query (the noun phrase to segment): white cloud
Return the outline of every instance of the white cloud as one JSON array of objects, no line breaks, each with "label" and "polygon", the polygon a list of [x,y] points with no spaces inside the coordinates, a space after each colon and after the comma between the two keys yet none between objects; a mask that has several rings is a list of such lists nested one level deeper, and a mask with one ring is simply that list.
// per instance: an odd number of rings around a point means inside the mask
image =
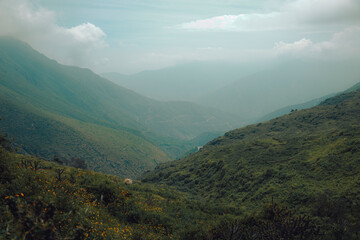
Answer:
[{"label": "white cloud", "polygon": [[177,26],[182,29],[191,30],[213,30],[236,31],[262,31],[288,29],[292,29],[296,27],[301,28],[316,25],[328,25],[351,24],[360,23],[360,0],[296,0],[294,1],[286,1],[285,4],[276,11],[265,13],[256,13],[233,15],[228,15],[218,16],[210,18],[197,20],[191,22],[183,23]]},{"label": "white cloud", "polygon": [[85,43],[91,42],[95,44],[96,45],[100,44],[101,47],[103,42],[100,40],[106,36],[104,32],[98,27],[90,23],[84,23],[82,24],[77,26],[69,29],[65,29],[65,31],[67,31],[72,35],[74,39],[80,42]]},{"label": "white cloud", "polygon": [[234,23],[239,17],[240,16],[230,15],[226,15],[222,16],[219,16],[211,18],[206,19],[198,20],[192,22],[181,24],[181,28],[187,29],[200,30],[204,29],[211,30],[221,29],[224,30],[231,30],[235,28]]},{"label": "white cloud", "polygon": [[334,43],[330,42],[326,42],[314,43],[309,39],[304,38],[302,39],[293,43],[289,43],[281,42],[276,43],[274,48],[281,54],[287,53],[298,54],[306,52],[307,53],[319,53],[323,51],[328,50],[334,49]]},{"label": "white cloud", "polygon": [[283,18],[285,14],[274,12],[267,14],[251,14],[229,15],[219,16],[211,18],[193,21],[194,22],[184,23],[178,26],[183,29],[190,30],[212,30],[235,31],[265,31],[270,30],[281,29],[285,27],[289,24],[289,22],[281,23],[281,18]]},{"label": "white cloud", "polygon": [[107,46],[103,39],[107,36],[100,28],[90,23],[84,23],[71,28],[62,27],[56,24],[56,14],[46,9],[32,5],[28,0],[0,0],[0,35],[6,35],[15,37],[27,42],[37,50],[54,59],[62,63],[67,64],[89,67],[94,64],[89,56],[94,50]]},{"label": "white cloud", "polygon": [[276,43],[274,49],[277,54],[281,56],[285,55],[295,57],[304,57],[321,58],[325,57],[328,58],[341,59],[358,58],[360,55],[360,26],[352,26],[354,27],[349,27],[342,31],[333,35],[331,39],[327,41],[323,41],[315,43],[309,39],[304,38],[298,41],[291,43],[280,42]]}]

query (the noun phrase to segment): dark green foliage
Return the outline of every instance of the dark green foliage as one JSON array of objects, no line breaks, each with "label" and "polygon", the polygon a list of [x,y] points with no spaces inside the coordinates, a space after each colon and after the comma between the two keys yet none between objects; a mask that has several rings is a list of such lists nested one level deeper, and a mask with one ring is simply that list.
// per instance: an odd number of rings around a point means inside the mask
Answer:
[{"label": "dark green foliage", "polygon": [[[1,165],[6,171],[6,181],[1,181],[0,186],[0,236],[7,236],[11,239],[17,236],[23,239],[157,239],[178,239],[183,235],[187,235],[190,228],[196,229],[209,218],[218,216],[217,214],[205,213],[206,203],[201,203],[169,188],[161,188],[135,183],[131,185],[126,185],[118,178],[58,165],[33,158],[7,152],[1,149],[0,154]],[[35,170],[33,167],[37,160],[43,168]]]},{"label": "dark green foliage", "polygon": [[21,238],[30,240],[34,239],[48,239],[50,240],[55,239],[55,228],[54,219],[55,208],[53,205],[43,206],[43,202],[39,201],[32,204],[28,204],[24,201],[18,198],[10,198],[5,201],[8,208],[13,218],[13,222],[8,222],[8,226],[10,226],[5,233],[5,235],[11,236],[14,234],[11,232],[14,228],[18,230],[16,234]]},{"label": "dark green foliage", "polygon": [[85,160],[80,158],[61,159],[57,156],[57,155],[54,155],[52,161],[58,164],[62,165],[66,164],[64,165],[70,166],[76,168],[84,169],[88,169],[88,166]]},{"label": "dark green foliage", "polygon": [[266,239],[270,240],[287,239],[305,239],[309,240],[314,239],[320,239],[319,230],[309,218],[305,216],[295,216],[292,212],[280,207],[276,204],[273,203],[266,207],[262,217],[252,217],[245,219],[239,219],[225,218],[220,223],[213,231],[213,239],[230,240],[255,240]]},{"label": "dark green foliage", "polygon": [[[122,237],[126,239],[182,239],[186,240],[245,239],[354,239],[359,232],[359,227],[356,222],[357,213],[359,209],[358,205],[351,206],[347,199],[340,198],[338,202],[329,201],[331,194],[327,192],[314,197],[312,215],[300,214],[274,203],[268,205],[262,204],[256,212],[245,211],[241,202],[236,206],[226,203],[218,204],[184,193],[179,192],[172,188],[163,185],[159,186],[136,182],[132,184],[127,185],[119,178],[45,162],[38,159],[10,153],[2,149],[0,153],[0,162],[5,170],[6,181],[1,181],[0,188],[0,213],[2,217],[0,221],[0,235],[9,237],[20,236],[26,239],[57,239],[61,238],[80,239],[118,239]],[[265,179],[270,177],[274,174],[270,170],[264,174]],[[35,168],[35,162],[42,168]],[[217,166],[223,168],[223,163]]]},{"label": "dark green foliage", "polygon": [[70,162],[70,166],[77,168],[85,169],[89,168],[88,167],[85,160],[80,158],[71,158],[69,162]]},{"label": "dark green foliage", "polygon": [[[7,135],[4,135],[0,134],[0,148],[2,148],[8,151],[14,151],[14,150],[6,136]],[[2,120],[0,116],[0,121]]]}]

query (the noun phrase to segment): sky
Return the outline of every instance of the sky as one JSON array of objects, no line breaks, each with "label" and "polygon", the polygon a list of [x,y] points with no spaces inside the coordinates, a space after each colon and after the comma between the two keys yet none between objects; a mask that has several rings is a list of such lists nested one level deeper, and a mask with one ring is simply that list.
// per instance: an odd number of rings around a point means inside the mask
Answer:
[{"label": "sky", "polygon": [[34,48],[60,63],[89,68],[98,73],[107,72],[115,72],[130,74],[145,70],[162,68],[195,61],[250,62],[260,62],[291,58],[310,59],[357,59],[360,55],[360,0],[203,0],[101,0],[0,0],[0,35],[10,35],[27,42]]}]

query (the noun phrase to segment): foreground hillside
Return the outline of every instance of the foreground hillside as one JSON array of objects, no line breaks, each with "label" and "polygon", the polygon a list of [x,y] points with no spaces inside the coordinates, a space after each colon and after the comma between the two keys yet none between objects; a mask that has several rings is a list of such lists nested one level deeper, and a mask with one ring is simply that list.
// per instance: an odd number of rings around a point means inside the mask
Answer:
[{"label": "foreground hillside", "polygon": [[[0,183],[0,239],[44,239],[48,240],[67,239],[99,239],[158,240],[179,239],[187,240],[222,239],[278,239],[286,236],[298,239],[318,239],[319,229],[312,220],[307,219],[302,215],[297,216],[285,209],[273,203],[262,207],[253,217],[240,217],[240,209],[224,205],[219,206],[177,191],[169,187],[146,184],[138,182],[126,184],[120,178],[85,170],[66,167],[53,163],[40,160],[36,158],[12,153],[7,150],[8,146],[0,135]],[[281,229],[275,229],[280,223]]]},{"label": "foreground hillside", "polygon": [[[360,91],[342,94],[325,100],[319,106],[309,109],[293,112],[287,115],[265,122],[228,132],[223,136],[213,140],[206,145],[198,152],[180,160],[162,164],[154,171],[146,174],[143,178],[144,182],[161,183],[176,187],[180,190],[199,195],[212,202],[225,203],[230,203],[234,206],[241,206],[244,212],[250,212],[257,209],[264,202],[268,202],[272,199],[300,212],[306,213],[318,218],[323,218],[324,224],[331,228],[331,224],[340,231],[352,228],[359,228],[358,224],[360,219],[360,161]],[[336,224],[341,222],[349,224],[341,228]]]},{"label": "foreground hillside", "polygon": [[180,156],[194,147],[190,140],[205,132],[222,131],[233,128],[235,122],[232,117],[216,110],[185,102],[161,102],[150,99],[110,82],[87,69],[61,65],[34,50],[28,45],[14,39],[2,37],[0,43],[0,116],[4,119],[0,124],[0,129],[9,135],[17,145],[22,145],[22,149],[28,153],[50,159],[56,154],[62,158],[77,157],[85,159],[90,167],[95,170],[118,175],[136,177],[144,171],[154,168],[157,164]]},{"label": "foreground hillside", "polygon": [[[177,225],[190,225],[184,220],[179,220],[179,215],[189,215],[189,203],[180,201],[186,196],[168,188],[153,188],[135,183],[131,185],[124,184],[122,179],[85,170],[66,167],[53,163],[45,162],[33,157],[27,157],[9,152],[0,147],[0,212],[1,216],[0,223],[0,239],[45,239],[49,240],[58,239],[173,239],[174,234],[185,234]],[[193,219],[192,223],[205,218],[200,212],[192,215]]]}]

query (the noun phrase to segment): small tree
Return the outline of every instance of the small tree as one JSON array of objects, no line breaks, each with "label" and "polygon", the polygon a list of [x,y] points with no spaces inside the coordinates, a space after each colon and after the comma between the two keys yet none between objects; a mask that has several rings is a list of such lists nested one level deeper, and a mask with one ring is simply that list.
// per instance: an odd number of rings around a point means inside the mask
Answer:
[{"label": "small tree", "polygon": [[64,173],[65,169],[57,169],[54,171],[58,174],[57,175],[56,177],[58,181],[62,181],[62,174]]}]

